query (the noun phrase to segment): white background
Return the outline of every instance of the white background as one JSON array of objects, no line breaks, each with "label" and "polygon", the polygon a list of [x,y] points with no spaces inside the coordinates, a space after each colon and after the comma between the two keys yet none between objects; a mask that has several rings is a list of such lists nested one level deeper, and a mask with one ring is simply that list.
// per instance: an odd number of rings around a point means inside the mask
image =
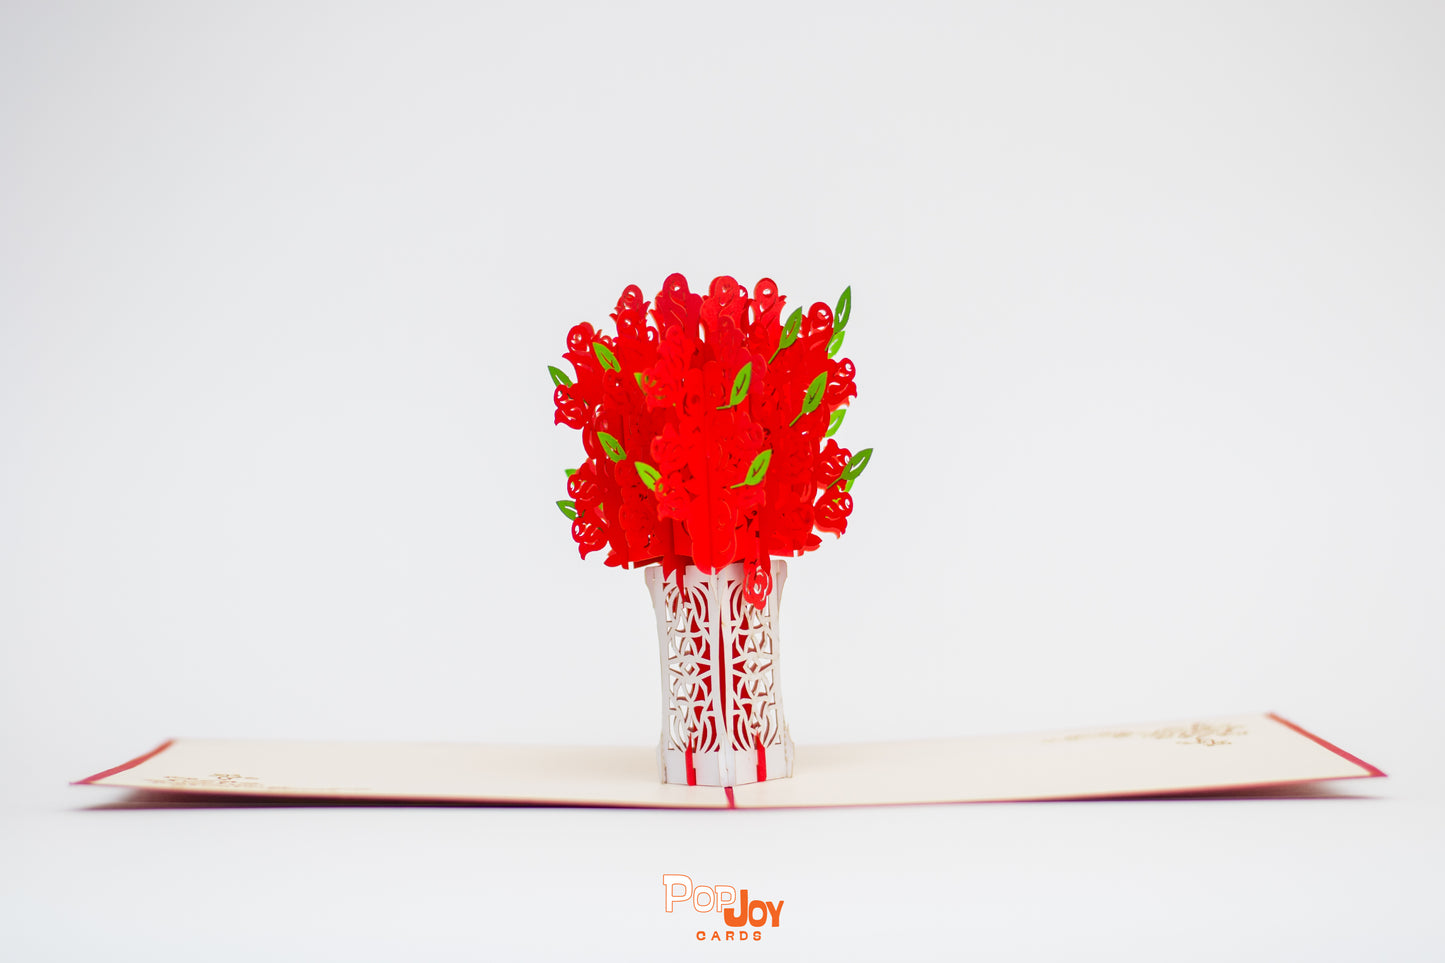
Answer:
[{"label": "white background", "polygon": [[[1432,3],[697,6],[6,3],[0,18],[0,945],[15,959],[395,959],[772,957],[1021,959],[1428,958],[1441,953],[1442,769],[1445,597],[1445,280],[1443,9]],[[656,636],[642,577],[580,561],[554,504],[582,450],[576,433],[553,425],[549,365],[577,320],[601,323],[628,282],[650,294],[676,269],[702,289],[714,274],[775,279],[794,305],[855,293],[847,345],[861,389],[839,440],[876,449],[847,536],[793,565],[783,605],[789,724],[798,743],[970,734],[1274,709],[1390,771],[1355,799],[1073,804],[733,814],[484,809],[92,810],[112,795],[64,785],[177,735],[642,744],[657,738]],[[754,947],[695,946],[693,921],[661,913],[663,872],[786,899],[782,926]]]}]

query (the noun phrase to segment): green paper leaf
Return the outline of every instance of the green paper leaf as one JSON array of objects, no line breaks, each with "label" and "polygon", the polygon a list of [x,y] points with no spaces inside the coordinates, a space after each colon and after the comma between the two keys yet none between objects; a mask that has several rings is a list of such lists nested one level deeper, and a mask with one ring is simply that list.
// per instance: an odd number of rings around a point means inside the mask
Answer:
[{"label": "green paper leaf", "polygon": [[772,449],[767,449],[757,455],[750,466],[743,482],[730,486],[733,488],[758,485],[766,475],[771,459]]},{"label": "green paper leaf", "polygon": [[850,484],[860,475],[870,461],[873,449],[869,448],[855,453],[851,456],[841,476],[844,480]]},{"label": "green paper leaf", "polygon": [[831,414],[828,426],[824,436],[826,438],[832,437],[840,428],[847,411],[847,408],[839,408]]},{"label": "green paper leaf", "polygon": [[829,340],[826,353],[829,358],[834,357],[841,348],[846,332],[838,329]]},{"label": "green paper leaf", "polygon": [[599,431],[597,434],[599,441],[608,457],[614,462],[622,461],[627,455],[617,438],[606,432]]},{"label": "green paper leaf", "polygon": [[851,310],[851,286],[847,286],[841,295],[837,303],[834,313],[834,329],[835,333],[843,331],[847,323]]},{"label": "green paper leaf", "polygon": [[633,464],[640,479],[647,488],[655,492],[657,483],[660,478],[660,473],[656,468],[645,462],[637,461]]},{"label": "green paper leaf", "polygon": [[593,342],[593,350],[604,370],[622,371],[620,363],[612,351],[604,344],[600,342]]},{"label": "green paper leaf", "polygon": [[809,414],[817,409],[823,398],[827,383],[827,371],[819,373],[810,384],[807,390],[800,413],[790,422],[790,426],[804,415]]},{"label": "green paper leaf", "polygon": [[802,310],[800,306],[790,315],[782,331],[778,347],[769,362],[775,359],[781,351],[791,346],[797,339],[800,333],[802,321]]},{"label": "green paper leaf", "polygon": [[570,520],[575,520],[578,516],[575,506],[575,502],[570,500],[559,500],[556,503],[561,512]]},{"label": "green paper leaf", "polygon": [[577,473],[578,469],[566,468],[564,471],[567,478],[570,479],[573,475]]},{"label": "green paper leaf", "polygon": [[549,373],[555,385],[559,387],[570,387],[573,383],[570,377],[562,370],[554,366],[548,366]]},{"label": "green paper leaf", "polygon": [[739,404],[746,396],[750,388],[751,376],[751,362],[747,362],[739,369],[732,386],[729,403],[718,407],[719,411]]}]

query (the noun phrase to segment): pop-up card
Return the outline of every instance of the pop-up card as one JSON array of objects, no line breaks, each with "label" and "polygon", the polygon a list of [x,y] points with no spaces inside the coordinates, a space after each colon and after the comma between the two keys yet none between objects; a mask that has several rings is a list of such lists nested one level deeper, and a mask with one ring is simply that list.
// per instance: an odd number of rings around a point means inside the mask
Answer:
[{"label": "pop-up card", "polygon": [[558,501],[581,557],[604,551],[607,566],[640,571],[655,608],[661,684],[661,736],[657,751],[623,748],[171,740],[146,755],[88,778],[84,784],[207,796],[632,806],[709,809],[1124,797],[1299,787],[1317,781],[1381,776],[1381,771],[1279,716],[1266,714],[1050,733],[794,748],[783,711],[779,609],[788,563],[848,529],[856,485],[873,449],[849,450],[834,439],[857,392],[854,364],[841,354],[853,303],[850,287],[836,301],[789,309],[775,282],[764,278],[750,292],[730,277],[715,278],[703,296],[675,273],[649,303],[636,285],[625,288],[611,315],[614,334],[580,322],[567,335],[562,367],[552,366],[554,423],[580,431],[584,458],[566,473],[567,498]]}]

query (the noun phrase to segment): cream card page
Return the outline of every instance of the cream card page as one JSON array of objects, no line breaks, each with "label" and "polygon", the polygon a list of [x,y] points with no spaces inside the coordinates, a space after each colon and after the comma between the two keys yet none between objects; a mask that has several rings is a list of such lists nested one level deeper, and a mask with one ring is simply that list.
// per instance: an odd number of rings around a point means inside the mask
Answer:
[{"label": "cream card page", "polygon": [[1255,714],[1016,735],[797,747],[793,778],[723,788],[663,784],[655,749],[639,748],[175,739],[121,766],[81,780],[81,784],[215,797],[633,807],[696,809],[812,807],[1116,798],[1237,792],[1384,775],[1380,770],[1276,714]]}]

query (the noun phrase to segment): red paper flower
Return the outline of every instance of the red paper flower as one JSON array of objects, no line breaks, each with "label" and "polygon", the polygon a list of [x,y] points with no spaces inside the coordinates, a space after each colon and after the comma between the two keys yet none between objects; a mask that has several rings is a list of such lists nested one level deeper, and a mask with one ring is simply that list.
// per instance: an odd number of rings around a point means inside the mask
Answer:
[{"label": "red paper flower", "polygon": [[674,273],[649,306],[636,285],[625,288],[611,316],[618,333],[613,338],[582,322],[569,330],[565,357],[574,375],[553,366],[555,423],[581,430],[586,460],[568,475],[569,500],[558,501],[582,556],[609,546],[607,565],[628,567],[661,561],[668,573],[689,562],[710,573],[739,560],[748,563],[745,598],[760,608],[773,588],[767,558],[810,551],[821,543],[814,530],[842,535],[853,506],[851,487],[871,456],[871,448],[854,454],[831,439],[856,391],[852,361],[837,359],[851,308],[851,289],[845,290],[834,310],[821,302],[782,318],[783,298],[770,278],[759,281],[752,296],[731,277],[714,278],[705,297],[690,291],[685,278]]}]

